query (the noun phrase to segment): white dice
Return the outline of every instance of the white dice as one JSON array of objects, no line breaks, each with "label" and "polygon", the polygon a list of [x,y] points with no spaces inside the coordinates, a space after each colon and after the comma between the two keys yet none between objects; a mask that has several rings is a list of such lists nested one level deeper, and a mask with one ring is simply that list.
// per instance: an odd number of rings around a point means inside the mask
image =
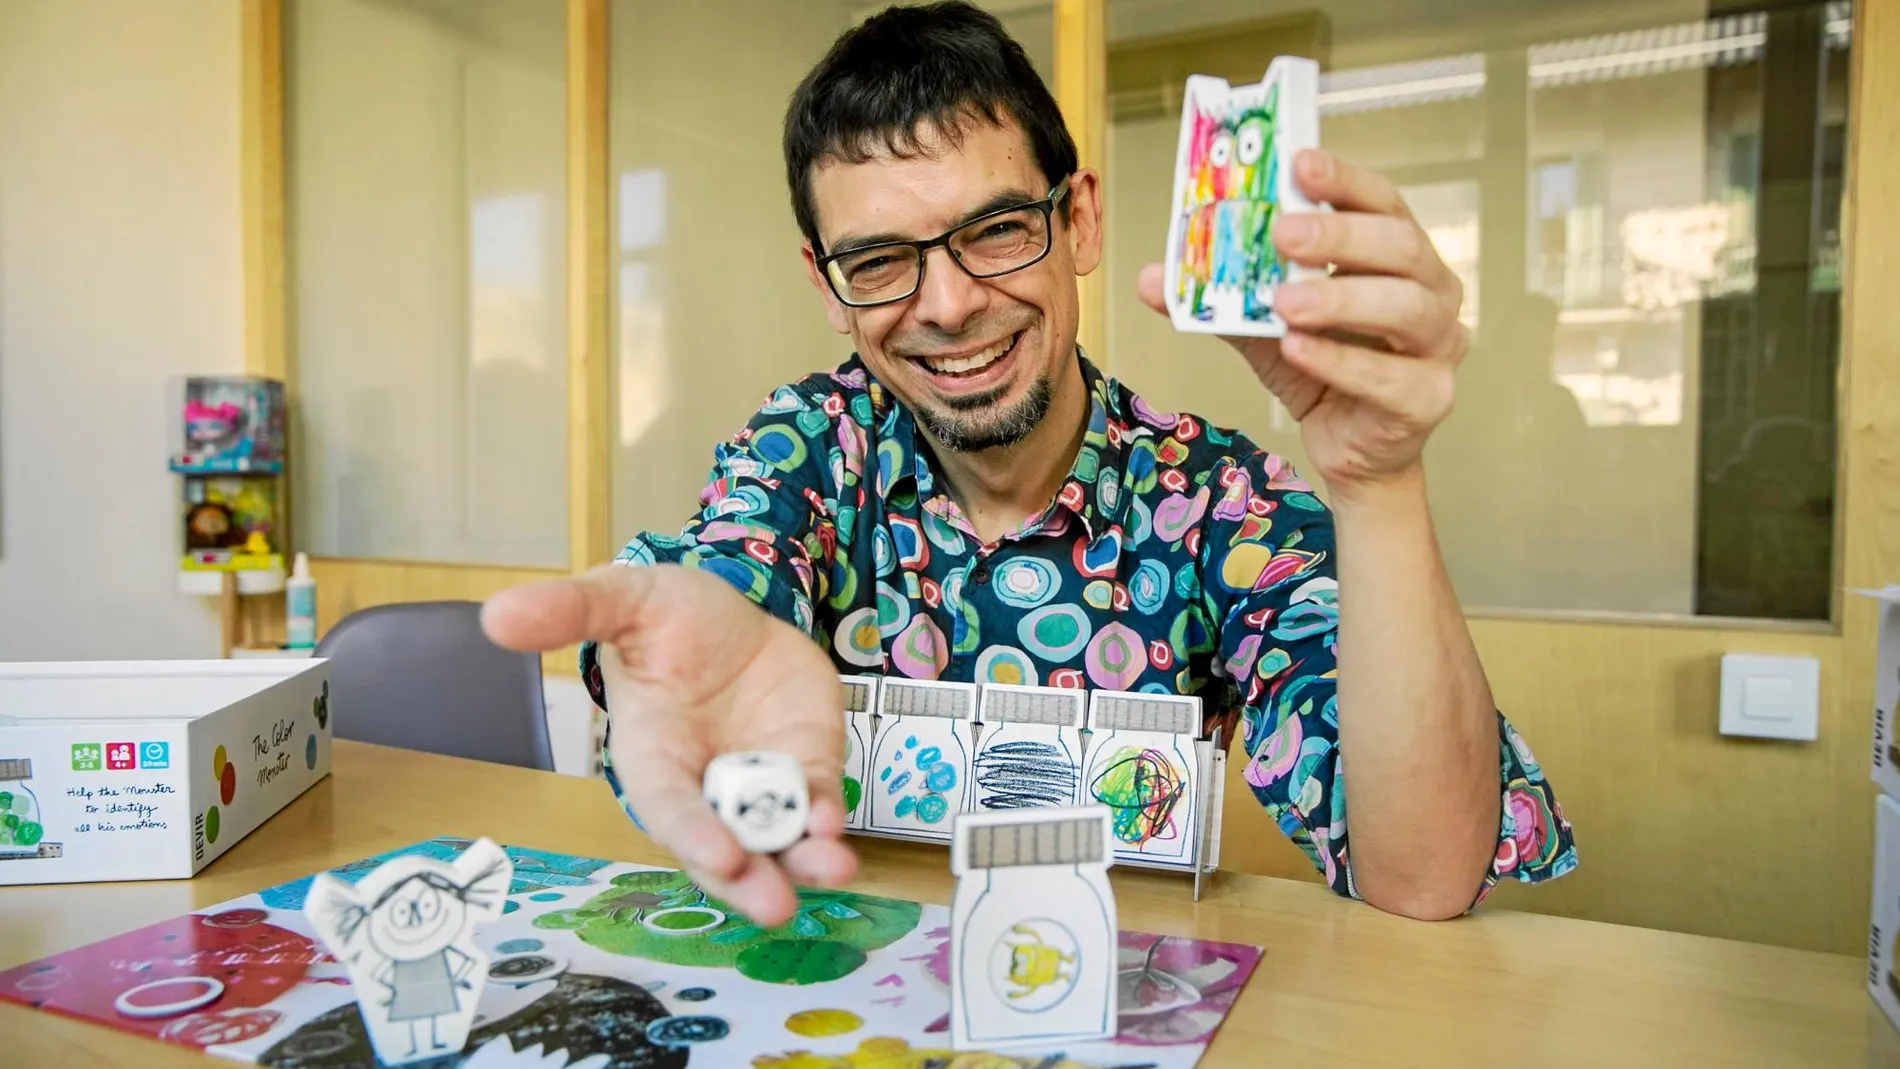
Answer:
[{"label": "white dice", "polygon": [[751,853],[770,854],[785,850],[805,834],[810,801],[803,768],[794,757],[774,751],[744,751],[719,755],[708,764],[703,779],[703,795],[744,849]]}]

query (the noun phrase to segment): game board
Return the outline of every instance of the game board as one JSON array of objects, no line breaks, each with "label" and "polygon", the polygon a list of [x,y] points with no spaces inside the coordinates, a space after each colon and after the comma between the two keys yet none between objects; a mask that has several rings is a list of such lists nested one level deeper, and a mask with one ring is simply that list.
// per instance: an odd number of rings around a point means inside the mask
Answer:
[{"label": "game board", "polygon": [[[1046,1051],[952,1052],[949,1029],[949,911],[942,907],[838,891],[801,890],[797,916],[781,929],[761,930],[728,911],[675,871],[507,846],[515,867],[503,915],[475,936],[492,957],[472,1033],[460,1057],[419,1064],[602,1069],[679,1069],[686,1066],[751,1066],[762,1069],[1186,1069],[1196,1064],[1262,955],[1252,946],[1123,932],[1119,934],[1119,1029],[1115,1039]],[[0,998],[246,1062],[292,1069],[335,1069],[375,1065],[347,973],[316,943],[301,911],[313,879],[307,877],[0,973]],[[469,841],[440,837],[333,870],[350,883],[398,854],[454,858]]]}]

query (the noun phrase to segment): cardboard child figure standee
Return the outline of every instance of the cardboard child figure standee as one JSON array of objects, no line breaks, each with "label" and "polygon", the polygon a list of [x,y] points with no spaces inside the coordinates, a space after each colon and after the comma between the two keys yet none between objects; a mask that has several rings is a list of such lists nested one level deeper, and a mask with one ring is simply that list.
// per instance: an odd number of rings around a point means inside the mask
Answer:
[{"label": "cardboard child figure standee", "polygon": [[315,877],[303,912],[322,942],[347,969],[370,1042],[380,1061],[393,1066],[461,1051],[466,1044],[488,968],[489,955],[474,939],[476,925],[500,919],[513,875],[513,862],[495,842],[482,838],[470,844],[453,863],[413,855],[394,858],[351,885],[326,872]]}]

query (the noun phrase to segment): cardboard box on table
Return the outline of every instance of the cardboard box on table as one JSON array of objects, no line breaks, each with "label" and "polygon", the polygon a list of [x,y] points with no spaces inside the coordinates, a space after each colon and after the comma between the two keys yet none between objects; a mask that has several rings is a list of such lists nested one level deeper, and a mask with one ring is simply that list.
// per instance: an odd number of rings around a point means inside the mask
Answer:
[{"label": "cardboard box on table", "polygon": [[185,878],[193,875],[330,772],[332,739],[326,661],[189,661],[0,663],[0,885]]},{"label": "cardboard box on table", "polygon": [[1900,949],[1900,891],[1900,802],[1894,796],[1883,794],[1876,798],[1874,888],[1868,947],[1868,991],[1895,1026],[1900,1027],[1900,962],[1895,953]]},{"label": "cardboard box on table", "polygon": [[1900,963],[1895,957],[1900,934],[1900,744],[1896,740],[1896,707],[1900,705],[1900,585],[1854,593],[1876,599],[1881,616],[1878,630],[1870,779],[1884,792],[1876,798],[1874,882],[1868,945],[1868,991],[1894,1024],[1900,1028]]}]

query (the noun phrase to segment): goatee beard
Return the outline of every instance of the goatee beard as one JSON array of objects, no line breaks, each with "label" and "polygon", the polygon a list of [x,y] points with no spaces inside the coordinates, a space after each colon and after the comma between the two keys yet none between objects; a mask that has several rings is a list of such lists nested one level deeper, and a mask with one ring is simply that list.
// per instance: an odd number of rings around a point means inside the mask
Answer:
[{"label": "goatee beard", "polygon": [[1029,435],[1046,416],[1052,401],[1052,386],[1047,375],[1036,378],[1024,399],[1004,410],[995,412],[972,412],[971,418],[959,418],[950,412],[986,409],[997,400],[994,393],[966,399],[946,406],[950,411],[941,411],[931,407],[917,406],[917,416],[924,429],[942,448],[962,453],[972,453],[1015,445]]}]

